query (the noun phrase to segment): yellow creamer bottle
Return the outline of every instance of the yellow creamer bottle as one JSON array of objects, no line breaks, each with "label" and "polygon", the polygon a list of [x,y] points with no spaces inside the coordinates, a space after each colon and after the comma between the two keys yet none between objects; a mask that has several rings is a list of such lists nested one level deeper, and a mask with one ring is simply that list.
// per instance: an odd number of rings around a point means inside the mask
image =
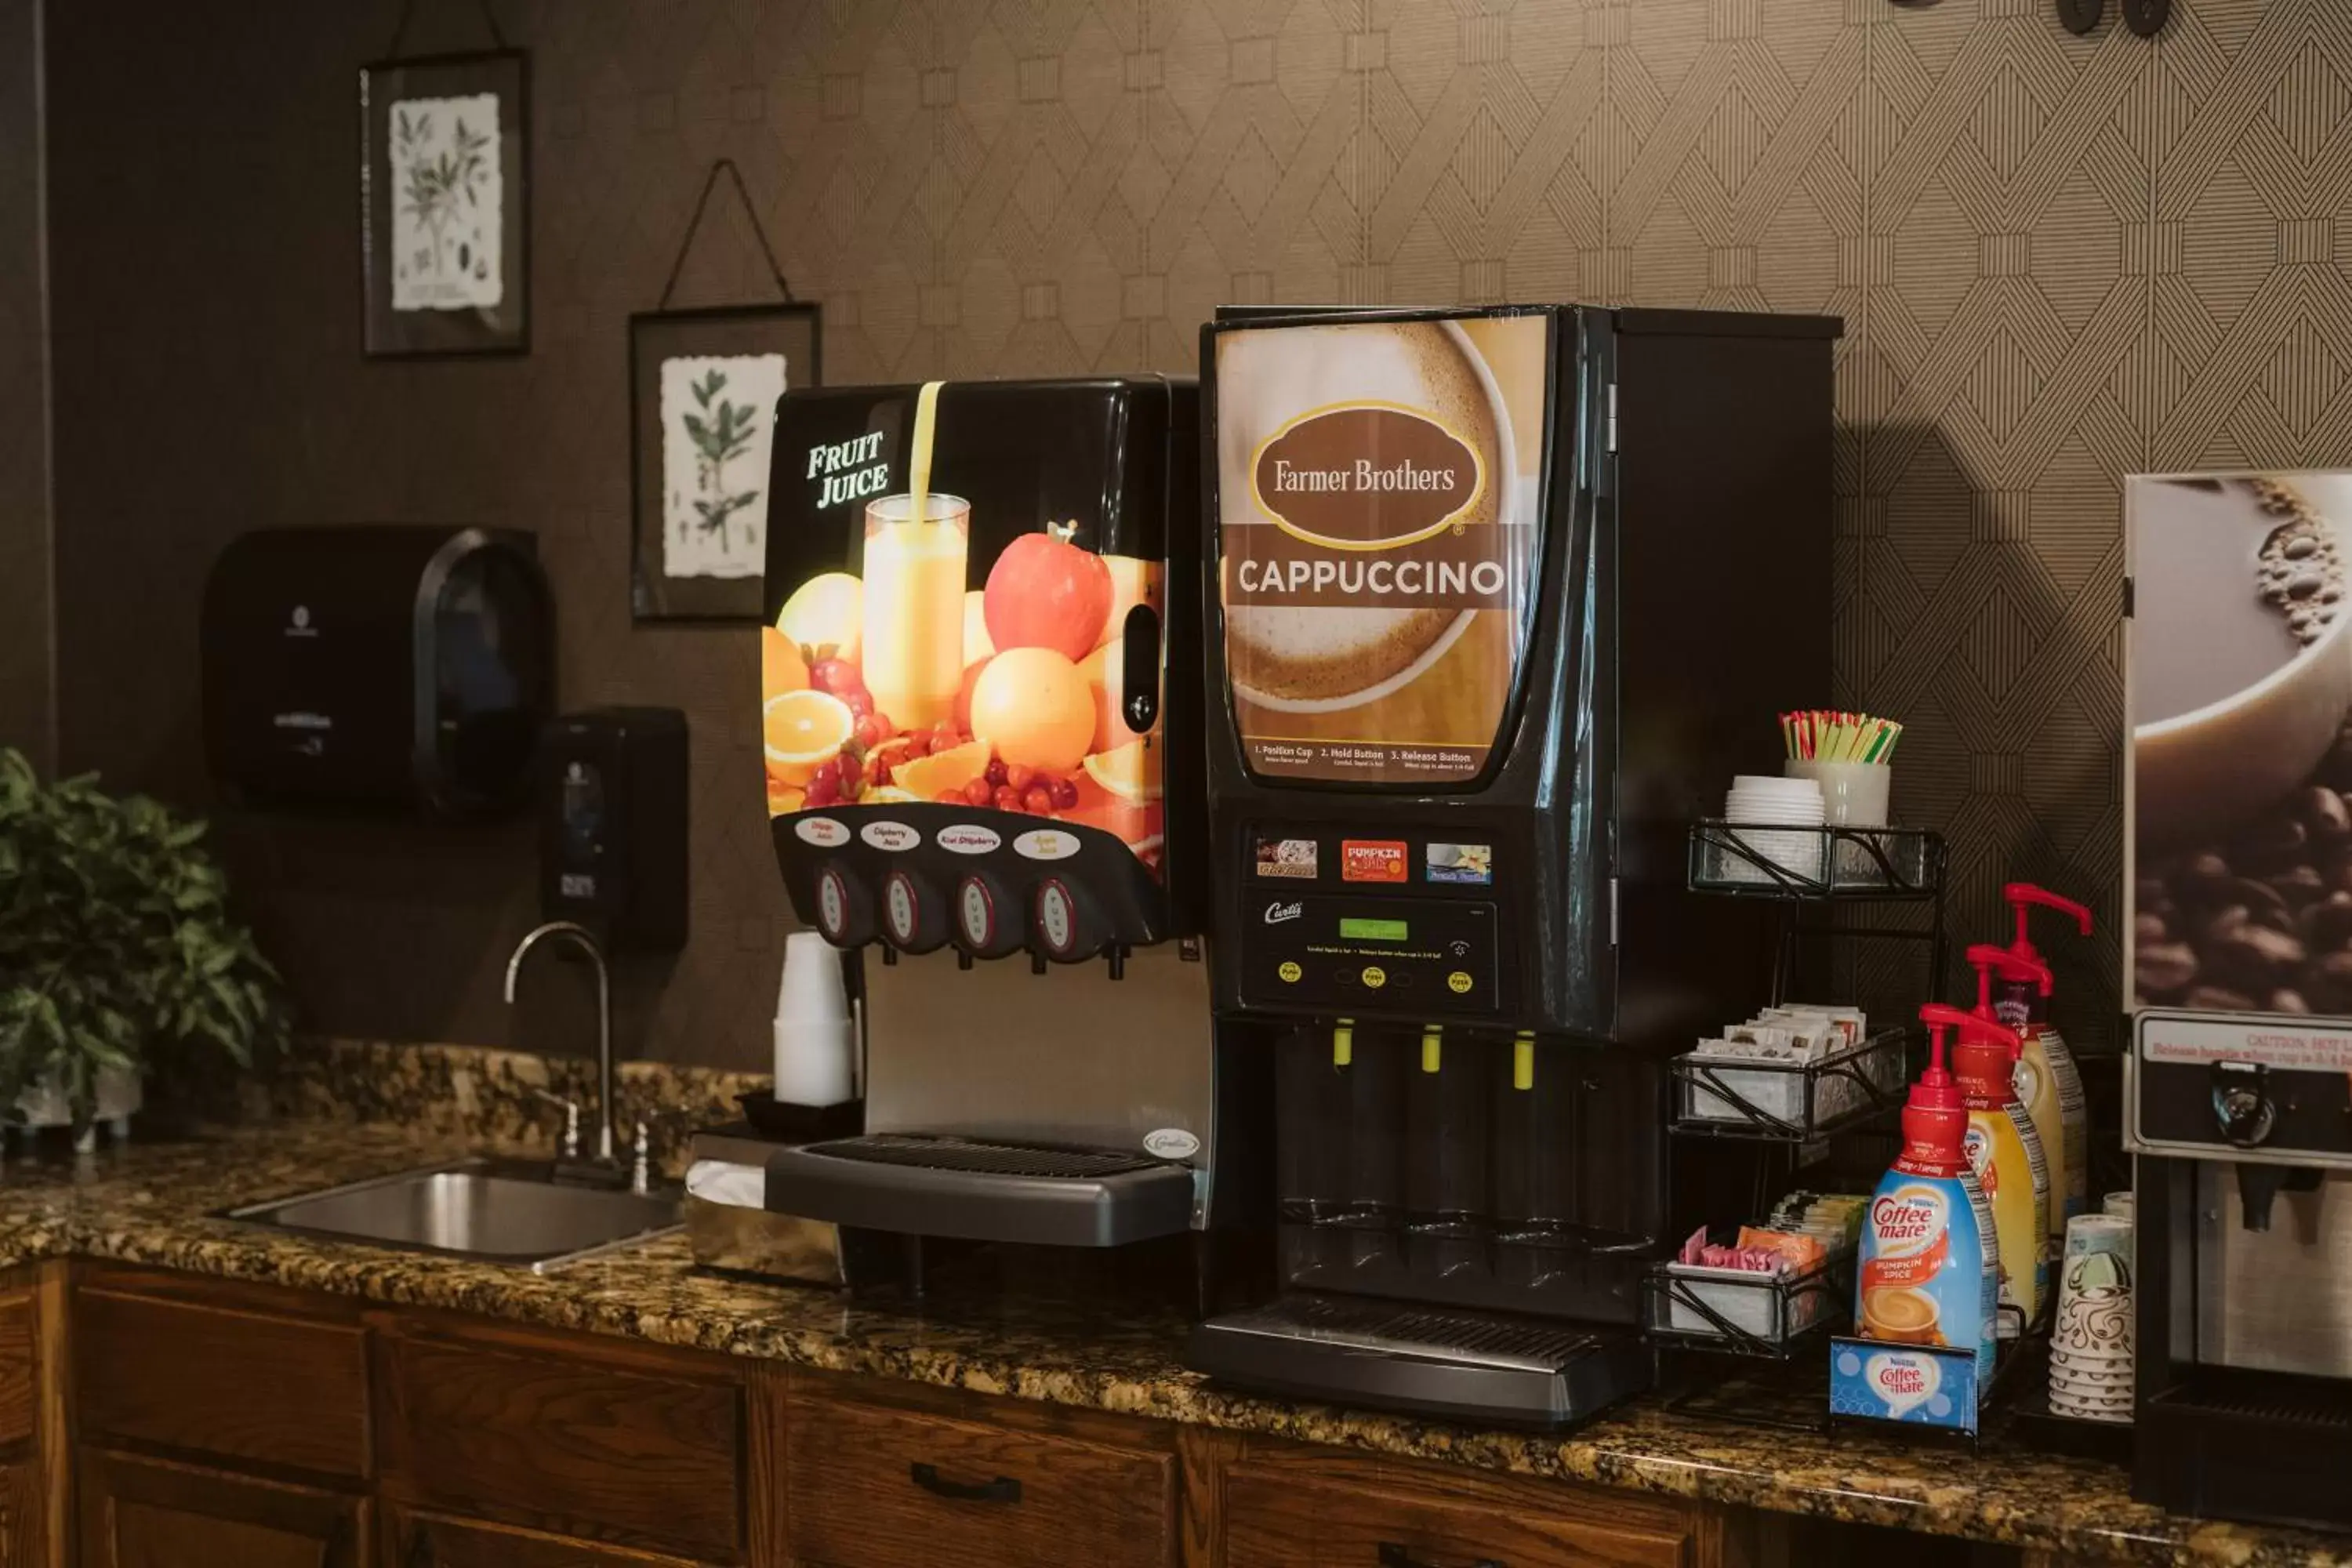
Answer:
[{"label": "yellow creamer bottle", "polygon": [[2046,1246],[2050,1173],[2032,1121],[2017,1098],[2013,1076],[2020,1043],[2018,1035],[1991,1019],[1970,1015],[1953,1047],[1953,1069],[1969,1117],[1963,1147],[1992,1212],[1998,1253],[2000,1316],[1995,1331],[2000,1339],[2019,1337],[2037,1322],[2049,1283],[2050,1265]]},{"label": "yellow creamer bottle", "polygon": [[[2057,1027],[2048,1020],[2053,989],[2046,974],[2040,982],[2002,979],[1995,990],[1995,1012],[2001,1022],[2022,1035],[2027,1025],[2035,1026],[2059,1100],[2064,1131],[2063,1147],[2050,1148],[2054,1179],[2063,1172],[2063,1212],[2068,1218],[2090,1211],[2086,1100],[2075,1060]],[[2006,884],[2003,896],[2014,910],[2015,934],[2008,952],[2017,958],[2047,965],[2047,959],[2030,941],[2030,915],[2035,907],[2055,910],[2073,921],[2080,935],[2087,937],[2095,931],[2092,912],[2083,905],[2034,884],[2021,881]]]},{"label": "yellow creamer bottle", "polygon": [[2021,1045],[2013,1073],[2016,1097],[2024,1107],[2042,1148],[2048,1173],[2044,1253],[2047,1271],[2054,1278],[2067,1223],[2069,1179],[2079,1176],[2087,1186],[2087,1174],[2069,1171],[2063,1096],[2047,1049],[2047,1026],[2000,1016],[1996,1000],[1996,979],[2000,992],[2007,993],[2024,984],[2047,995],[2051,972],[2038,961],[2019,957],[2011,950],[1990,944],[1976,944],[1967,949],[1967,960],[1977,969],[1979,988],[1975,1016],[1998,1022],[2016,1032]]}]

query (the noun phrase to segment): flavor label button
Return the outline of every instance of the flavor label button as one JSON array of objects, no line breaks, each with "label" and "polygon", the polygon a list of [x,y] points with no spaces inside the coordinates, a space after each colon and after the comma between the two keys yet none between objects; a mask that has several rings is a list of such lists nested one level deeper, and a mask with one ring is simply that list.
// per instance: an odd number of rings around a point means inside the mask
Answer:
[{"label": "flavor label button", "polygon": [[1019,835],[1013,841],[1013,848],[1018,855],[1025,858],[1041,861],[1055,861],[1075,856],[1079,852],[1080,841],[1075,834],[1053,830],[1034,830]]},{"label": "flavor label button", "polygon": [[903,823],[887,820],[868,822],[859,831],[859,837],[869,846],[887,852],[902,852],[915,848],[920,844],[922,837],[919,831]]},{"label": "flavor label button", "polygon": [[835,847],[849,843],[851,837],[850,829],[839,820],[824,816],[804,817],[794,825],[795,835],[805,842],[817,847]]},{"label": "flavor label button", "polygon": [[1425,847],[1424,875],[1430,882],[1491,886],[1493,879],[1493,855],[1491,845],[1431,842]]},{"label": "flavor label button", "polygon": [[1255,868],[1258,877],[1312,879],[1318,875],[1318,849],[1317,841],[1310,838],[1259,837],[1255,845]]},{"label": "flavor label button", "polygon": [[942,848],[961,855],[980,855],[994,850],[1002,844],[1002,837],[995,830],[977,824],[957,824],[941,828],[935,834],[935,841]]},{"label": "flavor label button", "polygon": [[1341,841],[1341,879],[1350,882],[1402,883],[1410,879],[1406,844],[1401,841],[1348,840]]}]

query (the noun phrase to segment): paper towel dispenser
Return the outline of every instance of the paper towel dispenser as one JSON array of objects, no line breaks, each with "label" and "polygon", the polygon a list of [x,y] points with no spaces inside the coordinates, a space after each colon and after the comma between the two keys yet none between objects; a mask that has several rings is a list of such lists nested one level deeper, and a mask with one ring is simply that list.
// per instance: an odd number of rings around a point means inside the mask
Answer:
[{"label": "paper towel dispenser", "polygon": [[550,591],[530,533],[432,526],[353,525],[263,530],[236,538],[216,558],[205,588],[201,624],[203,704],[208,766],[227,795],[255,805],[339,805],[415,809],[437,817],[478,815],[514,805],[529,794],[537,738],[554,707],[553,612]]}]

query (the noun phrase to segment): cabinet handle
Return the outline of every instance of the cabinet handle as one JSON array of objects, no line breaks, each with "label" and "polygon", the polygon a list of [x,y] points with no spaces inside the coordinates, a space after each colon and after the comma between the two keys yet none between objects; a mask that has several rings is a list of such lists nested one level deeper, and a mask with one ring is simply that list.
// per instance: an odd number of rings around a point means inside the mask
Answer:
[{"label": "cabinet handle", "polygon": [[1022,1498],[1022,1485],[1016,1479],[1000,1476],[982,1483],[960,1482],[942,1478],[932,1464],[913,1461],[909,1468],[910,1479],[915,1484],[938,1496],[959,1500],[1018,1504]]},{"label": "cabinet handle", "polygon": [[[1381,1568],[1433,1568],[1412,1554],[1404,1544],[1383,1541],[1378,1544],[1378,1561]],[[1470,1568],[1507,1568],[1501,1560],[1483,1557],[1476,1560]]]}]

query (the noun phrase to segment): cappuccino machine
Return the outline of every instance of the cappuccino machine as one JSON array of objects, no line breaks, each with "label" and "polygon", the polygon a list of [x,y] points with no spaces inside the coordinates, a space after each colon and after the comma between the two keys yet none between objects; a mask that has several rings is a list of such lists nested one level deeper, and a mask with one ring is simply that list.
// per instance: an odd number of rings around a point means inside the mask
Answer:
[{"label": "cappuccino machine", "polygon": [[1832,320],[1546,306],[1413,312],[1229,313],[1203,331],[1203,470],[1210,526],[1205,755],[1210,825],[1203,848],[1218,1046],[1273,1059],[1279,1298],[1198,1325],[1188,1352],[1194,1368],[1241,1386],[1468,1420],[1565,1426],[1647,1385],[1652,1361],[1637,1332],[1640,1278],[1672,1237],[1664,1059],[1710,1022],[1746,1008],[1772,962],[1769,933],[1684,892],[1685,833],[1738,773],[1778,771],[1773,711],[1829,687]]},{"label": "cappuccino machine", "polygon": [[[773,849],[796,915],[844,952],[864,1029],[863,1127],[736,1140],[729,1157],[763,1169],[765,1210],[839,1233],[1097,1248],[1201,1233],[1239,1212],[1249,1140],[1234,1152],[1249,1068],[1222,1070],[1199,944],[1209,871],[1201,775],[1197,392],[1190,381],[1141,377],[793,390],[777,408],[767,552],[762,739]],[[831,1257],[894,1253],[845,1243]]]},{"label": "cappuccino machine", "polygon": [[[2126,491],[2129,584],[2126,915],[2136,940],[2124,979],[2134,1009],[2126,1069],[2125,1144],[2137,1154],[2133,1299],[2135,1496],[2185,1514],[2341,1530],[2352,1528],[2352,984],[2346,982],[2352,900],[2327,889],[2352,858],[2342,819],[2345,650],[2331,614],[2294,620],[2295,609],[2336,604],[2334,574],[2352,475],[2277,474],[2132,479]],[[2214,680],[2216,631],[2235,618],[2243,642],[2267,631],[2275,649]],[[2276,563],[2311,567],[2309,589]],[[2259,623],[2266,601],[2282,612],[2274,627]]]}]

